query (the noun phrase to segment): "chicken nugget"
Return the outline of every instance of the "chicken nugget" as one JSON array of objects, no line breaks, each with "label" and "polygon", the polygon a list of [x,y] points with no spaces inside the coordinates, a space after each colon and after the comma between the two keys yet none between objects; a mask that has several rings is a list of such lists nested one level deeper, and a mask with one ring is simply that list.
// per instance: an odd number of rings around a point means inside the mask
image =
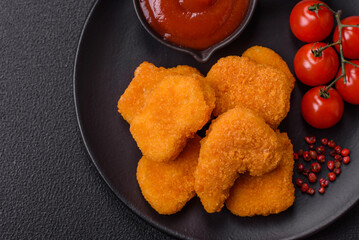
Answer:
[{"label": "chicken nugget", "polygon": [[286,116],[290,107],[290,97],[291,91],[288,85],[288,81],[287,77],[282,71],[267,65],[258,64],[246,57],[230,56],[220,59],[210,70],[206,79],[215,91],[216,95],[216,106],[213,113],[217,116],[229,110],[238,106],[243,106],[257,112],[272,128],[276,128]]},{"label": "chicken nugget", "polygon": [[210,88],[204,89],[205,84],[199,80],[200,76],[173,75],[167,77],[158,84],[148,97],[142,111],[131,121],[130,128],[131,133],[142,153],[149,160],[162,162],[174,160],[185,146],[188,139],[193,137],[195,133],[199,130],[209,121],[214,105],[215,100],[214,91]]},{"label": "chicken nugget", "polygon": [[193,139],[189,140],[187,145],[178,157],[174,161],[166,162],[155,162],[151,161],[145,157],[142,157],[138,164],[137,171],[137,180],[143,195],[147,202],[160,214],[173,214],[181,210],[190,199],[195,196],[194,185],[194,173],[197,165],[200,147],[200,137],[196,134]]},{"label": "chicken nugget", "polygon": [[118,102],[118,110],[126,121],[130,123],[136,115],[138,115],[142,110],[145,102],[148,96],[158,83],[162,81],[165,77],[176,74],[185,75],[197,75],[202,76],[200,72],[196,69],[189,66],[178,66],[174,68],[167,69],[162,67],[157,68],[156,66],[148,62],[144,62],[135,70],[134,77],[128,87],[120,98]]},{"label": "chicken nugget", "polygon": [[251,176],[260,176],[274,169],[282,158],[283,153],[282,148],[282,141],[273,129],[265,123],[263,119],[251,110],[239,107],[230,110],[218,117],[211,125],[207,132],[207,136],[201,141],[201,149],[195,176],[195,189],[206,211],[210,213],[220,211],[229,195],[230,189],[240,173],[248,172]]},{"label": "chicken nugget", "polygon": [[260,46],[253,46],[245,51],[241,56],[248,57],[257,63],[271,66],[280,70],[286,74],[288,81],[288,86],[292,91],[295,83],[295,79],[288,67],[288,66],[284,60],[276,52],[269,48]]},{"label": "chicken nugget", "polygon": [[240,176],[230,191],[230,195],[226,202],[227,208],[234,214],[240,216],[247,216],[277,214],[289,208],[293,204],[295,197],[294,193],[295,191],[292,181],[293,169],[294,162],[293,157],[293,148],[291,143],[286,134],[282,133],[280,135],[283,141],[284,155],[277,168],[270,172],[261,176],[254,177],[247,174]]}]

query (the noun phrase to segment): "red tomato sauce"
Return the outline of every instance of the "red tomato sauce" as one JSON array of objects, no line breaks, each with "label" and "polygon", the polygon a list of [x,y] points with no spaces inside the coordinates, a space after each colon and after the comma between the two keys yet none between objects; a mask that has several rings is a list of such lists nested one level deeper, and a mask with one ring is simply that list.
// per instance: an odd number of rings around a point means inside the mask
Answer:
[{"label": "red tomato sauce", "polygon": [[249,0],[139,0],[144,15],[147,21],[154,30],[161,35],[164,39],[176,44],[194,49],[201,50],[205,49],[223,40],[231,34],[239,25],[242,21],[248,9]]}]

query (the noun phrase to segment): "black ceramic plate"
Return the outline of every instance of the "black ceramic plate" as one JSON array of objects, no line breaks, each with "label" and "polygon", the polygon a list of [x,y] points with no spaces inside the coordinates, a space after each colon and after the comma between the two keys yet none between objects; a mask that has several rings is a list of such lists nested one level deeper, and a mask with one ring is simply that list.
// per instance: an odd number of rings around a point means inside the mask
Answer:
[{"label": "black ceramic plate", "polygon": [[[141,155],[129,131],[129,126],[117,112],[117,101],[131,81],[135,69],[142,61],[148,61],[158,66],[171,67],[181,64],[186,64],[197,68],[205,75],[212,65],[221,57],[229,55],[241,55],[244,50],[256,44],[270,47],[279,53],[291,67],[296,50],[303,44],[292,36],[288,22],[291,9],[297,1],[281,0],[259,0],[253,19],[242,35],[230,45],[216,52],[207,63],[201,64],[195,61],[192,56],[172,50],[158,43],[144,30],[137,18],[130,0],[104,0],[98,2],[94,7],[84,29],[79,46],[75,70],[75,99],[79,123],[85,143],[94,162],[104,179],[119,198],[135,212],[153,225],[175,236],[199,239],[283,239],[303,237],[321,229],[337,218],[357,202],[359,194],[359,106],[345,104],[345,112],[342,120],[334,127],[327,130],[319,130],[309,127],[302,119],[300,113],[300,99],[308,88],[297,82],[292,96],[290,112],[279,128],[287,132],[296,150],[305,146],[303,137],[309,134],[335,139],[338,144],[350,148],[352,161],[348,166],[344,166],[341,174],[334,183],[330,185],[323,196],[317,193],[313,196],[300,193],[297,189],[295,203],[291,208],[281,214],[262,217],[243,218],[234,216],[224,209],[219,213],[209,214],[204,211],[198,198],[192,199],[181,212],[171,216],[162,216],[156,213],[142,197],[135,176],[137,163]],[[334,9],[343,9],[344,16],[359,15],[359,4],[358,0],[336,1],[326,1]],[[325,168],[321,176],[324,176],[326,172]]]}]

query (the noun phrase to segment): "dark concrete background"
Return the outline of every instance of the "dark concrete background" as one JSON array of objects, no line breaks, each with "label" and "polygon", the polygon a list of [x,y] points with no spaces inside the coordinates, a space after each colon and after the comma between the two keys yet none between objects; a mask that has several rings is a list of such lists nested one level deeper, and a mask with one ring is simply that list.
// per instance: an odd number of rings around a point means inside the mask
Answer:
[{"label": "dark concrete background", "polygon": [[[114,195],[101,178],[91,161],[82,142],[76,119],[73,97],[72,75],[76,49],[81,30],[88,12],[95,0],[0,0],[0,7],[0,171],[0,239],[171,239],[171,237],[152,227],[133,213]],[[359,239],[359,204],[330,226],[310,238],[314,239]]]}]

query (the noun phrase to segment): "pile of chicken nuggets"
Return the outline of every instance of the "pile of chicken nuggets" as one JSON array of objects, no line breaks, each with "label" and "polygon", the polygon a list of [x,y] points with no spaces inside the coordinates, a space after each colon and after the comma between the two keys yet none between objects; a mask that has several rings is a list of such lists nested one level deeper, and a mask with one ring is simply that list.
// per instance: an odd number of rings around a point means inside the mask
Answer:
[{"label": "pile of chicken nuggets", "polygon": [[[293,168],[293,147],[286,133],[280,133],[277,127],[286,116],[290,107],[290,97],[295,81],[286,63],[279,55],[269,48],[254,46],[245,51],[242,56],[230,56],[222,58],[213,66],[205,78],[197,69],[187,66],[179,66],[169,69],[158,67],[144,61],[135,71],[134,78],[118,101],[118,111],[130,125],[130,131],[143,155],[138,164],[136,177],[144,198],[159,214],[173,214],[181,210],[189,200],[197,195],[207,213],[219,212],[225,205],[234,215],[247,216],[276,214],[289,208],[294,202],[294,187],[292,182]],[[210,122],[206,135],[202,140],[196,133]]]}]

